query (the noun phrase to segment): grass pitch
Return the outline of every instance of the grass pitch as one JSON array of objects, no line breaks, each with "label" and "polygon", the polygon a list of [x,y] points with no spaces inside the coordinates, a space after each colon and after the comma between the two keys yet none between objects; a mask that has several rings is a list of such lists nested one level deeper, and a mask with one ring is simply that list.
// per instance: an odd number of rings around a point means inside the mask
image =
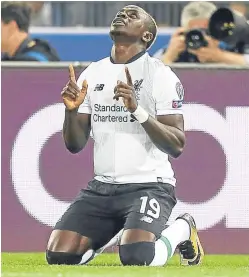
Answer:
[{"label": "grass pitch", "polygon": [[5,277],[84,277],[88,276],[93,277],[158,277],[238,277],[249,277],[249,255],[209,255],[205,256],[202,266],[186,267],[180,266],[178,256],[174,256],[165,267],[122,267],[117,254],[104,254],[99,256],[86,266],[50,266],[46,264],[44,253],[2,253],[2,276]]}]

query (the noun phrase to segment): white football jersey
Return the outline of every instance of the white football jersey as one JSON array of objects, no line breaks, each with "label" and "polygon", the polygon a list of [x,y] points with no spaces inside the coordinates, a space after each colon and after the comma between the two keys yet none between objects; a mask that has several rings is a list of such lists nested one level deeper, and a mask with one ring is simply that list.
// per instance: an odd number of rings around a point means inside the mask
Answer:
[{"label": "white football jersey", "polygon": [[150,114],[154,119],[158,115],[182,114],[182,104],[184,91],[180,81],[170,67],[166,66],[159,60],[151,57],[146,53],[139,55],[130,62],[126,64],[114,64],[109,57],[96,62],[91,63],[88,68],[83,71],[77,82],[80,88],[85,78],[88,83],[88,89],[86,98],[79,109],[79,113],[84,113],[91,114],[91,134],[94,141],[94,165],[95,179],[103,182],[114,183],[116,184],[158,182],[168,183],[174,186],[176,181],[174,175],[171,165],[168,159],[168,155],[159,150],[153,143],[141,125],[127,110],[123,103],[122,98],[118,100],[113,100],[114,90],[118,80],[126,82],[125,67],[128,67],[133,83],[138,104]]}]

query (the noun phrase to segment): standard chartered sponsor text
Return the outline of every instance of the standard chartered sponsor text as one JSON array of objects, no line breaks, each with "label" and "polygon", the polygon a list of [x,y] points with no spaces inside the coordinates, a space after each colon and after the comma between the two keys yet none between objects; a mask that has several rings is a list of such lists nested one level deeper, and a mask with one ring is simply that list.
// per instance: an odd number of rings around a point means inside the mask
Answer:
[{"label": "standard chartered sponsor text", "polygon": [[[113,104],[115,105],[107,105],[95,104],[94,107],[94,112],[92,116],[93,121],[96,122],[127,122],[129,121],[127,112],[128,112],[127,108],[124,106]],[[115,113],[119,113],[120,114],[115,114]]]}]

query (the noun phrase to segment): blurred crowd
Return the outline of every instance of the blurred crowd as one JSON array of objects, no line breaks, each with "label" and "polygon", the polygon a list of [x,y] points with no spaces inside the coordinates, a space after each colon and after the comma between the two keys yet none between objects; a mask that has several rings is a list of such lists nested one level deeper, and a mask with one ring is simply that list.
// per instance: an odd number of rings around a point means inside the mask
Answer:
[{"label": "blurred crowd", "polygon": [[[102,2],[100,9],[96,9],[97,3],[91,2],[53,2],[35,1],[9,2],[3,1],[1,7],[1,44],[2,60],[27,61],[58,61],[59,59],[55,49],[50,46],[48,42],[38,39],[32,39],[29,35],[29,26],[36,26],[43,27],[50,26],[101,26],[108,26],[118,10],[130,3],[121,1],[113,2]],[[160,49],[153,55],[160,59],[166,64],[170,64],[179,62],[198,63],[217,63],[241,65],[249,64],[249,45],[235,42],[231,44],[226,43],[210,36],[207,31],[209,22],[212,15],[220,5],[212,2],[203,1],[195,2],[131,2],[140,6],[149,12],[156,20],[159,27],[178,27],[168,43],[161,49]],[[237,2],[227,2],[230,11],[235,11],[247,18],[249,14],[249,2]],[[192,45],[190,39],[196,36],[203,36],[201,44],[197,47]],[[66,9],[67,15],[63,17]],[[199,33],[193,33],[196,29]]]},{"label": "blurred crowd", "polygon": [[[29,1],[28,4],[32,7],[33,13],[31,24],[33,26],[50,26],[54,25],[65,26],[79,26],[96,27],[109,26],[114,15],[124,6],[132,3],[143,8],[154,17],[158,25],[164,27],[171,26],[178,27],[181,21],[181,14],[183,7],[189,2],[172,2],[168,1],[162,2],[133,2],[117,1],[107,2],[103,1],[102,3],[89,1],[89,2],[84,1],[78,2],[73,1],[69,2],[60,2],[54,3],[47,1]],[[215,2],[216,7],[224,6],[225,5],[235,11],[238,11],[246,17],[249,17],[249,2],[242,2],[238,1],[234,2],[219,2]],[[59,20],[54,20],[55,15]],[[69,17],[66,19],[63,17]]]},{"label": "blurred crowd", "polygon": [[29,29],[32,21],[32,17],[36,18],[36,14],[40,13],[43,6],[43,2],[11,2],[5,1],[1,3],[1,55],[2,61],[39,61],[43,62],[54,61],[60,61],[56,50],[51,47],[47,41],[44,41],[38,38],[31,38],[29,34]]}]

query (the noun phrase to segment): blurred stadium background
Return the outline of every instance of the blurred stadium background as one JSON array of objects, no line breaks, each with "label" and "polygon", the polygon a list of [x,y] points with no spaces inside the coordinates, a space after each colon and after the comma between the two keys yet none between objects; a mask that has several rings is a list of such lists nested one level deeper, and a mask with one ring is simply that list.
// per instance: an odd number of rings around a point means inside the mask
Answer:
[{"label": "blurred stadium background", "polygon": [[[91,142],[81,155],[71,156],[64,148],[60,133],[64,116],[59,92],[67,81],[67,61],[75,61],[77,74],[84,69],[88,62],[97,60],[109,55],[111,44],[108,33],[110,23],[118,10],[129,3],[141,6],[154,16],[159,26],[160,33],[156,42],[150,50],[152,54],[160,48],[167,44],[175,28],[179,26],[182,8],[188,2],[125,2],[121,1],[111,2],[41,2],[34,3],[36,11],[32,19],[31,35],[48,40],[58,52],[62,62],[56,65],[48,64],[43,65],[18,63],[19,64],[2,64],[2,251],[9,252],[44,251],[51,228],[76,194],[93,175],[92,166]],[[249,125],[249,71],[246,67],[218,65],[181,64],[172,66],[180,77],[186,89],[186,126],[188,142],[186,150],[181,159],[173,162],[178,179],[178,193],[179,203],[172,218],[183,210],[192,212],[197,220],[206,251],[211,254],[249,254]],[[216,2],[217,6],[231,5],[231,2]],[[248,2],[243,2],[246,16],[248,13]],[[14,101],[9,100],[10,93]]]},{"label": "blurred stadium background", "polygon": [[[143,8],[151,14],[156,20],[159,26],[165,27],[166,26],[172,26],[177,27],[180,23],[180,17],[182,9],[189,1],[148,1],[144,2],[140,1],[101,1],[97,2],[89,1],[62,1],[64,2],[56,1],[40,1],[34,5],[37,5],[37,14],[34,18],[32,24],[34,26],[53,26],[66,27],[73,26],[96,27],[101,27],[105,26],[109,27],[112,19],[119,10],[123,7],[130,4],[137,5]],[[238,1],[234,2],[228,1],[214,1],[217,7],[234,5],[236,2],[244,5],[248,8],[249,5],[247,1],[242,2]],[[246,9],[246,14],[249,12]]]},{"label": "blurred stadium background", "polygon": [[[112,43],[109,37],[108,33],[111,22],[118,10],[124,6],[130,4],[139,5],[151,14],[155,18],[159,28],[159,35],[156,42],[150,50],[150,53],[153,54],[159,49],[167,45],[173,32],[180,25],[181,9],[189,2],[153,1],[140,2],[138,1],[103,1],[95,2],[89,1],[81,2],[56,2],[44,2],[40,1],[35,3],[31,2],[35,10],[31,24],[31,32],[32,36],[47,40],[54,46],[63,61],[91,61],[100,59],[109,54],[110,48]],[[247,16],[249,12],[249,2],[241,2],[236,8],[241,10]],[[235,2],[214,2],[218,7],[235,5]]]}]

